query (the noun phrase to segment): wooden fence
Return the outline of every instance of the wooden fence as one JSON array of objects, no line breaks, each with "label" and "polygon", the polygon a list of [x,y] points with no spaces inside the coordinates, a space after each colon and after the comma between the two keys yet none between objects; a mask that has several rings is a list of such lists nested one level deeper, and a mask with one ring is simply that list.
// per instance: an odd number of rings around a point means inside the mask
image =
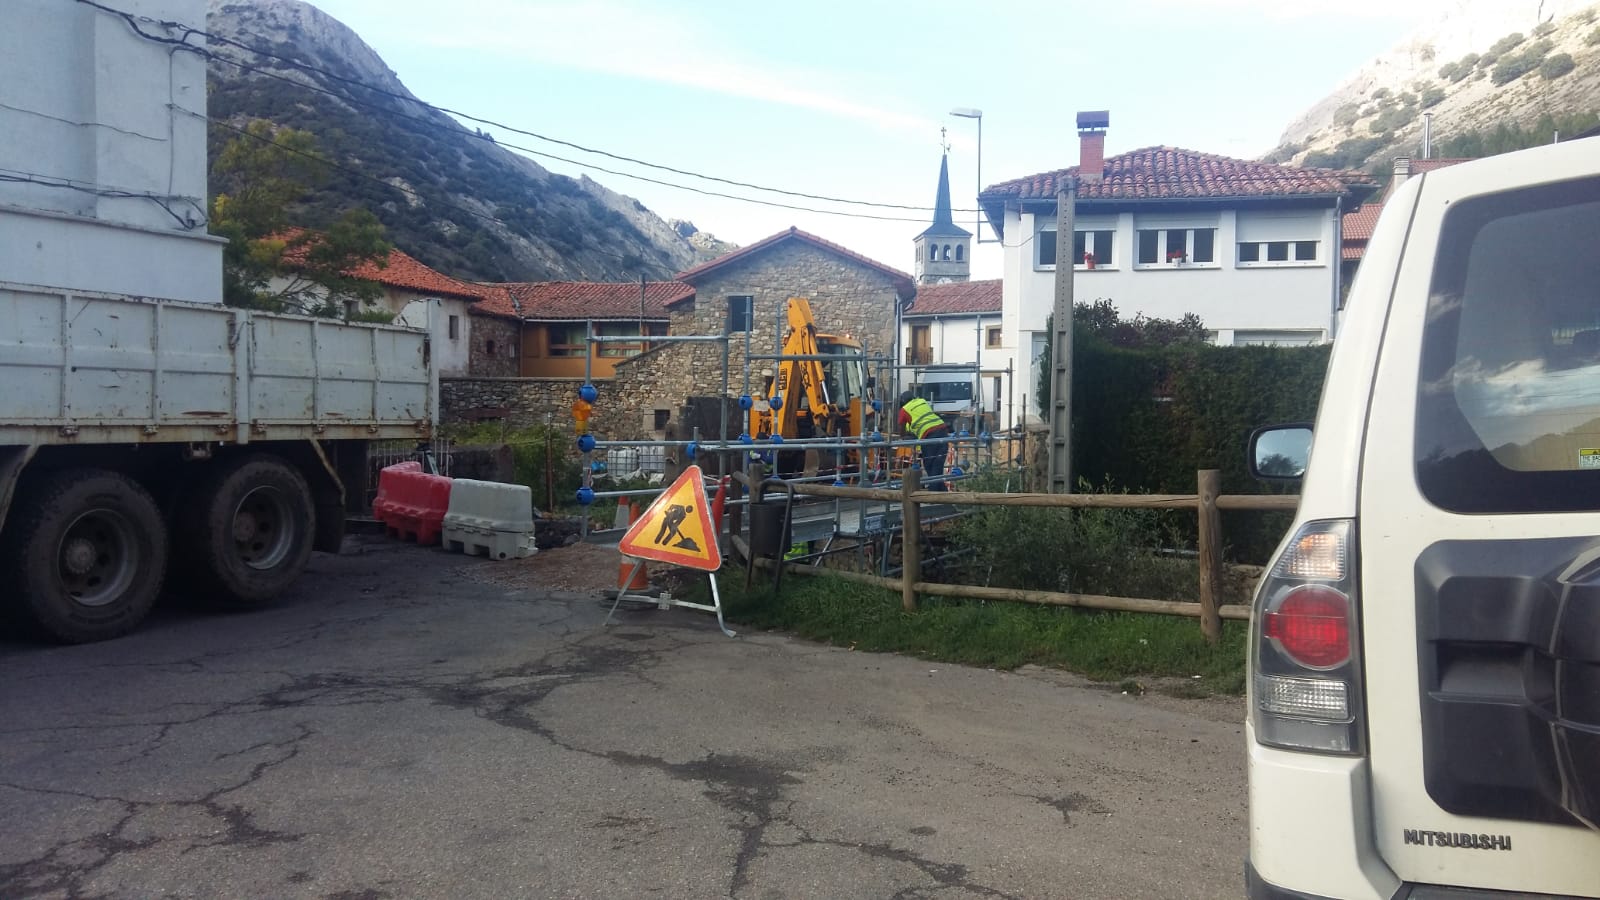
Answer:
[{"label": "wooden fence", "polygon": [[[811,484],[790,484],[796,495],[899,503],[901,508],[903,535],[921,531],[921,504],[1055,508],[1192,509],[1198,514],[1199,603],[928,582],[921,580],[921,540],[902,540],[902,572],[899,578],[807,566],[786,566],[784,571],[810,575],[823,575],[900,591],[905,610],[916,610],[918,595],[942,596],[1196,617],[1207,642],[1215,643],[1221,637],[1222,619],[1248,620],[1249,606],[1220,604],[1223,563],[1220,510],[1296,510],[1298,495],[1221,495],[1219,470],[1199,470],[1196,495],[994,493],[921,490],[919,470],[907,470],[899,490]],[[734,476],[750,491],[752,502],[760,502],[764,483],[758,466]],[[735,544],[748,559],[750,548],[736,536]],[[777,562],[763,559],[756,562],[767,567]]]}]

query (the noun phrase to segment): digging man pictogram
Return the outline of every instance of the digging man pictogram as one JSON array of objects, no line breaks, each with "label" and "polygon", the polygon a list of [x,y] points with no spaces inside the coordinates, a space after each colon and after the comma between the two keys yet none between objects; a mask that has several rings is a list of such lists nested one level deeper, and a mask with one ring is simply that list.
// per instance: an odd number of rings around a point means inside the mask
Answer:
[{"label": "digging man pictogram", "polygon": [[[681,533],[681,526],[687,516],[695,510],[692,505],[674,504],[668,507],[653,543],[657,545],[666,545],[698,552],[700,548],[693,539]],[[676,538],[676,543],[670,543]]]}]

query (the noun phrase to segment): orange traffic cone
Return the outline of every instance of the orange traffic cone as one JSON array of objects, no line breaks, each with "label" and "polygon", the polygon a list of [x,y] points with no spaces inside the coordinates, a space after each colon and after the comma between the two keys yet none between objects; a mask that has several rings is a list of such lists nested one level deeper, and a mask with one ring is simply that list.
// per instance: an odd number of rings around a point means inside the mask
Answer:
[{"label": "orange traffic cone", "polygon": [[[631,591],[646,590],[650,587],[644,562],[621,555],[617,583],[619,594]],[[627,518],[629,526],[636,521],[639,513],[636,504],[630,499],[627,505]]]}]

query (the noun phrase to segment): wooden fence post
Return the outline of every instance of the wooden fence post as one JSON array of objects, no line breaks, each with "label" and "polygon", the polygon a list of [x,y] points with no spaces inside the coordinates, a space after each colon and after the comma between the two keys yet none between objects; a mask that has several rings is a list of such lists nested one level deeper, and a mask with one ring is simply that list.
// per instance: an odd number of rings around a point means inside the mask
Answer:
[{"label": "wooden fence post", "polygon": [[920,506],[912,496],[920,487],[920,469],[913,465],[905,471],[902,477],[902,595],[903,609],[914,612],[917,608],[917,597],[915,586],[921,576],[920,553]]},{"label": "wooden fence post", "polygon": [[1221,638],[1221,621],[1219,610],[1222,576],[1222,546],[1220,513],[1216,502],[1220,491],[1220,470],[1211,469],[1198,471],[1198,532],[1200,622],[1203,635],[1209,644],[1216,645]]}]

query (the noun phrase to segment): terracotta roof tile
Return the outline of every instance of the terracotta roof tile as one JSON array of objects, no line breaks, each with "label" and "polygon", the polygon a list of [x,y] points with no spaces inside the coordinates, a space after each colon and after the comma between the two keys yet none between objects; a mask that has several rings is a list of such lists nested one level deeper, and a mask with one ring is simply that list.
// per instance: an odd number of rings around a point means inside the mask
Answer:
[{"label": "terracotta roof tile", "polygon": [[[636,282],[611,283],[555,281],[551,282],[517,282],[494,285],[506,292],[519,317],[532,320],[635,319],[640,317],[640,285]],[[662,321],[668,318],[667,306],[695,296],[694,286],[677,281],[645,283],[643,318]]]},{"label": "terracotta roof tile", "polygon": [[[1356,190],[1367,193],[1378,185],[1365,173],[1329,169],[1296,167],[1243,160],[1158,145],[1106,158],[1104,175],[1100,181],[1079,181],[1080,200],[1201,199],[1343,194]],[[1054,199],[1058,179],[1079,174],[1077,166],[996,184],[984,189],[979,199],[991,203],[1009,200]]]},{"label": "terracotta roof tile", "polygon": [[486,315],[509,319],[522,320],[515,300],[510,292],[504,286],[495,284],[480,284],[486,293],[485,299],[468,308],[471,314]]},{"label": "terracotta roof tile", "polygon": [[[424,294],[442,295],[472,301],[484,300],[490,293],[483,286],[454,279],[430,268],[397,248],[391,248],[383,267],[371,262],[363,262],[344,274],[348,276],[372,281],[391,287],[409,290]],[[309,241],[303,241],[285,250],[284,261],[291,266],[304,259]],[[305,228],[292,228],[272,237],[292,242],[308,232]]]},{"label": "terracotta roof tile", "polygon": [[[793,227],[675,275],[678,280],[691,283],[705,275],[788,240],[800,240],[884,274],[894,282],[897,292],[902,299],[909,299],[916,293],[916,287],[910,275],[839,245],[796,228]],[[668,306],[688,298],[684,297],[669,301]]]},{"label": "terracotta roof tile", "polygon": [[905,314],[907,318],[943,315],[971,315],[985,313],[999,313],[1002,308],[1002,281],[997,279],[971,282],[940,284],[919,286],[912,307]]},{"label": "terracotta roof tile", "polygon": [[1341,230],[1342,239],[1346,242],[1355,241],[1364,242],[1370,238],[1383,208],[1383,203],[1372,202],[1364,205],[1358,210],[1346,214],[1342,217]]}]

